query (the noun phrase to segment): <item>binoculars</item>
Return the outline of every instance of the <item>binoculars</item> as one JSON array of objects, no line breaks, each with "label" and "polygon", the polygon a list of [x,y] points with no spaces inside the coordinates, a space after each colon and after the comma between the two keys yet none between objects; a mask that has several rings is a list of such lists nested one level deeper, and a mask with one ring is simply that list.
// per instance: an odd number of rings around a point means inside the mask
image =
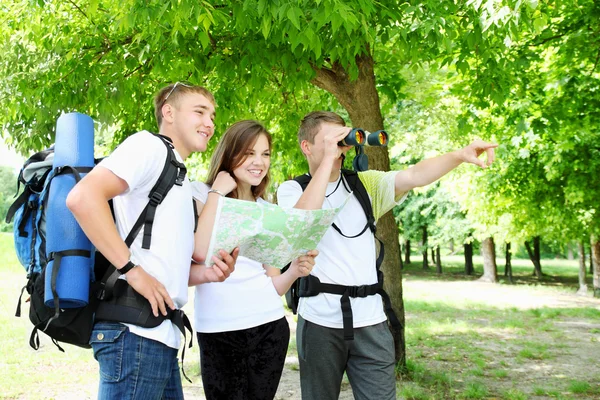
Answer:
[{"label": "binoculars", "polygon": [[387,146],[388,142],[388,134],[384,130],[380,130],[372,133],[364,130],[360,128],[353,128],[348,134],[342,141],[338,142],[338,146]]},{"label": "binoculars", "polygon": [[356,155],[352,163],[355,171],[366,171],[368,168],[368,158],[363,149],[364,146],[387,146],[388,142],[388,134],[383,129],[372,133],[359,128],[353,128],[342,141],[338,142],[338,146],[355,146],[356,151]]}]

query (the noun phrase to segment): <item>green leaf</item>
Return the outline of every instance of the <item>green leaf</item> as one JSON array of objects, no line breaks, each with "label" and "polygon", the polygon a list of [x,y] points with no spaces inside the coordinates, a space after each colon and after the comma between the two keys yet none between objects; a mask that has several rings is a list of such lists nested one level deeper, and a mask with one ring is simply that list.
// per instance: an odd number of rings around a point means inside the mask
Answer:
[{"label": "green leaf", "polygon": [[198,32],[198,39],[199,39],[203,49],[209,48],[210,40],[208,35],[207,32],[201,30],[199,31]]},{"label": "green leaf", "polygon": [[286,14],[288,18],[296,28],[296,29],[300,30],[301,29],[300,24],[299,17],[302,13],[300,9],[296,7],[290,7],[287,12],[287,14]]},{"label": "green leaf", "polygon": [[271,31],[271,18],[269,15],[265,15],[262,19],[261,26],[261,31],[265,39],[268,39],[270,31]]},{"label": "green leaf", "polygon": [[261,16],[264,14],[267,4],[267,0],[259,0],[257,10],[258,8],[258,15]]}]

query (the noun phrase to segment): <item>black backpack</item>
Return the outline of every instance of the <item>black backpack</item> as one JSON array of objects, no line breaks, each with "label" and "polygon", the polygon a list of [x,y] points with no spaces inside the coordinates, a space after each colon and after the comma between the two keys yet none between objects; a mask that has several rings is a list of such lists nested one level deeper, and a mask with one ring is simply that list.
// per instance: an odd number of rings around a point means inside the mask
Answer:
[{"label": "black backpack", "polygon": [[[45,255],[45,225],[41,224],[46,209],[47,197],[53,176],[66,173],[73,174],[77,183],[80,179],[80,173],[89,172],[90,168],[66,167],[50,171],[38,175],[35,187],[29,182],[20,181],[25,184],[25,193],[18,197],[7,215],[7,222],[16,214],[19,218],[19,223],[15,222],[15,242],[19,238],[29,240],[30,246],[20,245],[21,251],[16,247],[18,252],[27,250],[31,253],[18,259],[27,259],[30,264],[26,267],[28,280],[19,297],[16,313],[17,318],[21,316],[21,301],[24,289],[30,294],[30,304],[29,317],[34,326],[29,342],[32,348],[39,349],[40,343],[38,331],[42,331],[50,337],[59,350],[64,351],[59,342],[70,344],[85,348],[91,348],[89,342],[94,323],[100,320],[123,322],[150,328],[160,325],[166,318],[172,320],[186,337],[185,329],[192,332],[189,320],[181,310],[170,310],[167,316],[155,317],[151,310],[150,303],[129,286],[125,280],[118,279],[119,275],[115,267],[111,265],[101,253],[97,251],[93,254],[85,250],[73,249]],[[162,172],[149,194],[149,202],[140,215],[125,241],[129,247],[141,229],[144,228],[143,249],[150,249],[152,227],[157,206],[162,203],[167,194],[174,185],[182,186],[186,173],[185,165],[177,161],[172,144],[167,136],[155,135],[167,147],[167,154]],[[56,291],[56,281],[62,258],[71,256],[94,257],[94,276],[90,284],[89,303],[85,306],[77,308],[59,308],[60,300]],[[54,307],[45,306],[44,298],[46,268],[50,260],[54,260],[53,274],[51,282]],[[43,152],[44,157],[39,153],[31,157],[25,164],[24,168],[34,160],[45,159],[53,150],[49,149]],[[22,230],[23,236],[19,233],[19,226],[29,227]]]},{"label": "black backpack", "polygon": [[[297,279],[285,294],[287,304],[294,314],[297,314],[299,298],[315,296],[321,293],[337,294],[342,296],[340,301],[342,310],[344,336],[345,340],[353,340],[353,318],[349,297],[365,297],[377,294],[381,295],[384,305],[385,312],[392,329],[397,330],[401,328],[401,324],[392,307],[390,298],[383,289],[383,273],[380,269],[384,256],[384,244],[376,235],[376,227],[370,198],[364,186],[360,180],[357,172],[350,170],[342,169],[340,183],[345,181],[349,184],[348,192],[354,192],[367,218],[367,223],[360,233],[353,236],[346,236],[334,222],[332,226],[339,234],[347,238],[356,238],[363,234],[369,228],[381,246],[376,263],[378,282],[371,285],[351,286],[323,283],[313,275]],[[311,179],[310,174],[304,174],[293,179],[299,183],[304,192]],[[283,270],[289,268],[289,264]]]}]

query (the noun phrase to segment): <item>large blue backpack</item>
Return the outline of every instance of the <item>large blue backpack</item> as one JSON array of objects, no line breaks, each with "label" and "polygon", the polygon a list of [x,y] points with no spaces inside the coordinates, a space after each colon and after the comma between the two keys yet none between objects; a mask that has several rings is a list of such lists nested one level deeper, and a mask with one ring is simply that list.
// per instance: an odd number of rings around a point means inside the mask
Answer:
[{"label": "large blue backpack", "polygon": [[49,186],[45,184],[51,180],[54,152],[53,148],[49,148],[33,155],[25,162],[19,174],[17,192],[23,184],[24,189],[10,207],[5,218],[8,224],[14,217],[14,243],[17,256],[21,264],[25,267],[28,277],[36,273],[41,273],[43,267],[46,263],[45,215],[43,205]]},{"label": "large blue backpack", "polygon": [[[46,250],[46,207],[53,178],[63,174],[72,174],[77,182],[81,174],[89,172],[93,167],[53,167],[54,149],[49,148],[30,157],[24,164],[18,178],[18,189],[24,184],[24,190],[9,208],[6,217],[7,224],[14,218],[14,245],[19,260],[27,271],[27,284],[21,291],[15,316],[21,316],[21,302],[25,288],[30,296],[29,318],[34,326],[29,341],[31,347],[37,350],[40,345],[38,331],[45,332],[60,350],[64,351],[58,342],[89,348],[89,339],[95,321],[102,320],[124,322],[151,328],[169,319],[176,324],[185,336],[185,329],[191,331],[189,320],[181,310],[169,310],[167,316],[154,317],[148,301],[136,292],[123,280],[117,279],[119,275],[99,251],[84,256],[81,250],[75,249],[51,253]],[[156,209],[174,185],[182,185],[186,172],[185,166],[177,161],[170,138],[159,135],[155,135],[168,149],[161,174],[149,195],[149,201],[125,241],[129,247],[139,232],[143,230],[143,249],[149,249],[151,245],[151,232]],[[61,257],[82,256],[94,258],[88,305],[74,308],[59,307],[59,299],[54,289]],[[45,273],[50,260],[54,260],[52,283],[54,307],[45,305]]]}]

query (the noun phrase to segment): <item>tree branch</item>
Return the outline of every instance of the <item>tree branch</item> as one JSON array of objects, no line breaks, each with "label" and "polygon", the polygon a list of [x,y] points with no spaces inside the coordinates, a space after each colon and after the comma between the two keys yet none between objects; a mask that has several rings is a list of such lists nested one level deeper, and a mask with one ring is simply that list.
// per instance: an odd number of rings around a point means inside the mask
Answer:
[{"label": "tree branch", "polygon": [[73,0],[66,0],[70,3],[95,27],[100,31],[106,41],[109,42],[109,40],[106,34],[100,30],[96,24],[94,22]]}]

